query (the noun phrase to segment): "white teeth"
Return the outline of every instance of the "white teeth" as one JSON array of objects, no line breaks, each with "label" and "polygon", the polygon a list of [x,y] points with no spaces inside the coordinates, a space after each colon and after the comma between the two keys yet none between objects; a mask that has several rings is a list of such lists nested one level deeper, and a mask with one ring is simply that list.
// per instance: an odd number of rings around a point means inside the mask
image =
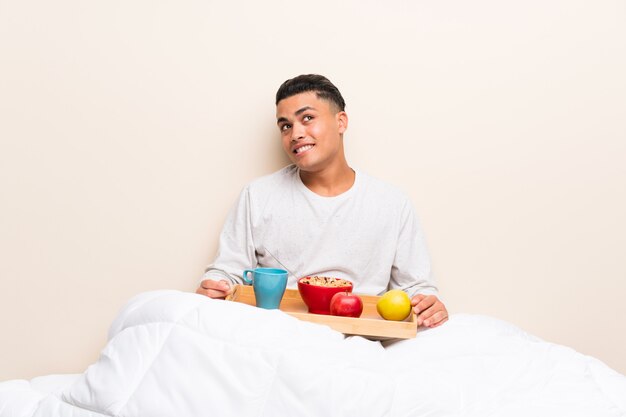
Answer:
[{"label": "white teeth", "polygon": [[295,152],[297,154],[308,150],[312,148],[314,146],[312,145],[306,145],[296,149]]}]

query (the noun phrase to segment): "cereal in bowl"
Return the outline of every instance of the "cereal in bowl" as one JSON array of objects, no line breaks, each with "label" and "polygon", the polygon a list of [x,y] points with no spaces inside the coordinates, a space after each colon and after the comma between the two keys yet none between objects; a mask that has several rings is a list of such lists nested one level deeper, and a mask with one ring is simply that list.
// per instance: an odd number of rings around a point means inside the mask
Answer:
[{"label": "cereal in bowl", "polygon": [[342,287],[349,286],[352,284],[349,281],[339,278],[320,276],[308,276],[303,278],[302,278],[300,282],[306,284],[324,287]]}]

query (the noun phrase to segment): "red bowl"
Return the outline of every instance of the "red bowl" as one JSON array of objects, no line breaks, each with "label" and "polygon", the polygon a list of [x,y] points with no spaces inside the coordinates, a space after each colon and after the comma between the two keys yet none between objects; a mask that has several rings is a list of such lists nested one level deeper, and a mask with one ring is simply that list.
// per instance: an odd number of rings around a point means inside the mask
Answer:
[{"label": "red bowl", "polygon": [[[351,292],[353,288],[352,283],[348,280],[337,278],[314,276],[316,277],[309,276],[298,279],[298,289],[302,299],[309,309],[309,313],[318,314],[330,315],[330,303],[332,296],[339,292]],[[338,282],[346,285],[328,286],[328,282]],[[302,281],[309,281],[310,283]]]}]

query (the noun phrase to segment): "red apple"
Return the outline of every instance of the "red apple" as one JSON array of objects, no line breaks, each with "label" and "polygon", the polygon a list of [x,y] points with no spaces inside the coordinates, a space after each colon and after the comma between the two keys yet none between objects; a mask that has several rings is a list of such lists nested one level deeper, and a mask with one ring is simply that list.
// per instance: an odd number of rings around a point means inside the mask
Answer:
[{"label": "red apple", "polygon": [[332,297],[330,303],[330,314],[336,316],[359,317],[363,310],[363,304],[361,298],[358,296],[349,292],[339,292]]}]

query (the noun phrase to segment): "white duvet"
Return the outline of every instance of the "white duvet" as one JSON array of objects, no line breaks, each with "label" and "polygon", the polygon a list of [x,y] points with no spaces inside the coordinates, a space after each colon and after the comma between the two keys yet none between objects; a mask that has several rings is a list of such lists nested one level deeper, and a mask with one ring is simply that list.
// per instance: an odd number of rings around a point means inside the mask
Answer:
[{"label": "white duvet", "polygon": [[160,291],[141,294],[130,301],[111,326],[109,341],[99,360],[80,375],[54,376],[0,383],[0,417],[47,416],[81,417],[94,416],[253,416],[257,417],[294,416],[481,416],[568,416],[611,417],[626,416],[626,377],[615,372],[596,359],[582,355],[566,347],[548,343],[527,334],[507,323],[482,316],[456,315],[440,328],[420,331],[415,339],[393,343],[383,348],[380,343],[344,336],[324,326],[303,322],[282,313],[175,291]]}]

